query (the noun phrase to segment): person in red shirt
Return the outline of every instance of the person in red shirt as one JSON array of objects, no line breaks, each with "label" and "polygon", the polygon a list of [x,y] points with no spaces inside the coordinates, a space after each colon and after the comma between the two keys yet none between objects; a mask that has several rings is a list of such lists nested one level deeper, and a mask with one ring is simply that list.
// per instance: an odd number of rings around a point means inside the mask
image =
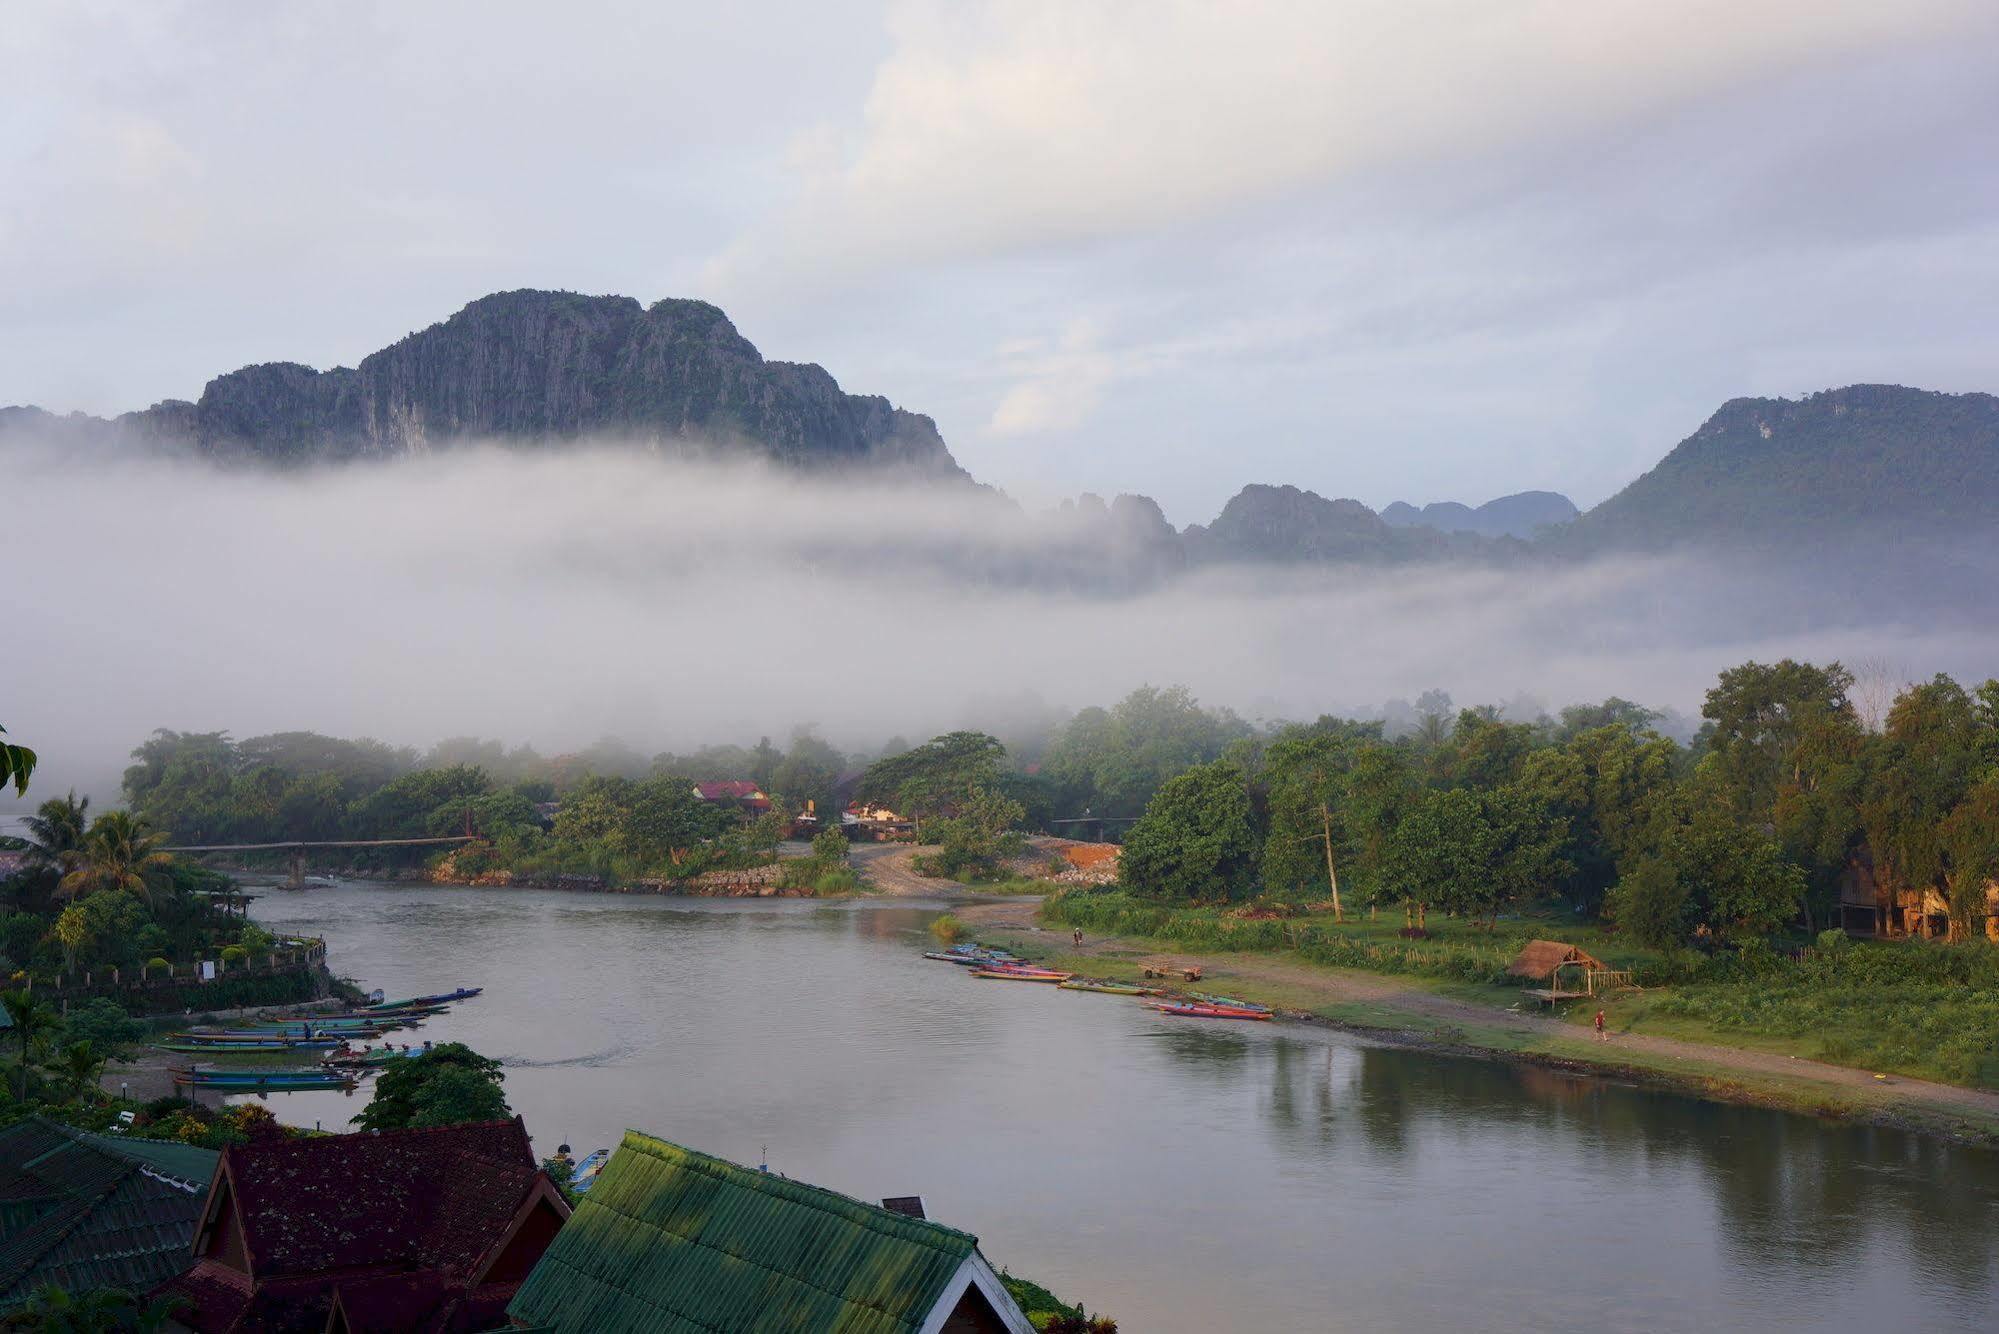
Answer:
[{"label": "person in red shirt", "polygon": [[1594,1019],[1594,1028],[1597,1039],[1601,1041],[1608,1041],[1605,1012],[1600,1009],[1596,1013]]}]

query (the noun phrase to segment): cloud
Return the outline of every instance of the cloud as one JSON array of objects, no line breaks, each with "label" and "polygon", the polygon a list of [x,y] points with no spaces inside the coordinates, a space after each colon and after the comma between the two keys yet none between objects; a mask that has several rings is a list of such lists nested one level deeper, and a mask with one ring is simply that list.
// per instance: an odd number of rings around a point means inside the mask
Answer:
[{"label": "cloud", "polygon": [[1050,590],[1035,572],[1116,560],[1115,538],[1090,538],[1083,515],[1028,516],[979,492],[868,486],[747,468],[697,468],[618,448],[460,449],[384,464],[273,474],[159,460],[52,454],[10,443],[5,461],[13,549],[47,554],[48,571],[21,570],[6,588],[7,673],[0,721],[45,759],[35,796],[77,785],[109,797],[128,751],[156,727],[255,734],[298,727],[419,745],[469,732],[560,752],[611,733],[645,750],[776,735],[808,721],[845,748],[993,721],[980,701],[1029,695],[1065,709],[1110,702],[1143,683],[1186,683],[1208,702],[1292,718],[1361,710],[1438,685],[1465,703],[1505,700],[1526,689],[1553,706],[1613,694],[1689,710],[1718,671],[1752,656],[1891,657],[1919,677],[1939,668],[1982,678],[1999,652],[1999,629],[1874,620],[1861,628],[1802,606],[1781,580],[1684,557],[1536,570],[1220,567],[1127,593]]},{"label": "cloud", "polygon": [[1975,0],[1715,0],[1492,3],[1488,0],[1244,0],[1228,5],[1152,0],[1079,5],[1059,0],[994,0],[970,6],[913,0],[892,11],[892,51],[877,69],[860,125],[836,160],[822,129],[788,210],[716,259],[709,276],[724,286],[928,259],[995,253],[1152,227],[1407,159],[1469,154],[1538,133],[1596,129],[1630,115],[1828,56],[1992,23],[1990,7]]},{"label": "cloud", "polygon": [[1114,368],[1099,349],[1100,332],[1094,320],[1079,318],[1070,322],[1053,347],[1015,344],[1013,349],[1020,364],[1015,370],[1026,377],[1006,391],[995,408],[987,428],[996,436],[1032,434],[1054,429],[1073,429],[1083,424],[1094,409]]}]

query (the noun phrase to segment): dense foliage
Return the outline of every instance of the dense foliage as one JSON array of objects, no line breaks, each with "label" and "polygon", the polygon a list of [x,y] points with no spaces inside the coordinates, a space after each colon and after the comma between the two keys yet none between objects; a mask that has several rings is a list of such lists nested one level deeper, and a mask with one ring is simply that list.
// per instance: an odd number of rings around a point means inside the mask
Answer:
[{"label": "dense foliage", "polygon": [[501,1087],[504,1078],[498,1061],[483,1057],[462,1043],[442,1043],[411,1055],[394,1057],[383,1066],[375,1081],[371,1100],[355,1120],[362,1130],[436,1126],[502,1119],[512,1115]]},{"label": "dense foliage", "polygon": [[[1621,698],[1524,721],[1485,707],[1447,716],[1448,697],[1427,694],[1392,739],[1383,723],[1323,718],[1229,741],[1229,759],[1189,763],[1159,784],[1127,836],[1120,876],[1127,891],[1156,900],[1211,904],[1263,894],[1342,909],[1400,901],[1420,928],[1432,909],[1492,924],[1501,913],[1540,903],[1600,918],[1648,947],[1742,946],[1794,925],[1811,934],[1836,911],[1842,884],[1866,871],[1919,927],[1937,918],[1953,940],[1979,929],[1999,866],[1999,682],[1968,690],[1946,677],[1906,688],[1873,730],[1850,699],[1853,677],[1841,665],[1747,663],[1723,673],[1704,703],[1705,726],[1689,747],[1651,730],[1655,716]],[[1133,697],[1156,714],[1162,696]],[[1108,725],[1099,717],[1087,729],[1100,738]]]}]

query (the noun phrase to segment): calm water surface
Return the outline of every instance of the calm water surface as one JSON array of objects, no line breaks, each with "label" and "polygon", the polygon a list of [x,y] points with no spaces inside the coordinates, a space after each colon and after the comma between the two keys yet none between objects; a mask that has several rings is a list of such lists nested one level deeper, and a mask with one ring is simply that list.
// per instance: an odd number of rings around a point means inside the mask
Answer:
[{"label": "calm water surface", "polygon": [[[1115,1316],[1128,1331],[1727,1331],[1999,1330],[1999,1156],[1904,1135],[1685,1099],[1492,1063],[1377,1046],[1345,1035],[1286,1025],[1217,1025],[1160,1017],[1124,999],[980,980],[920,957],[936,905],[689,900],[353,885],[261,898],[260,919],[328,938],[333,968],[395,995],[480,984],[487,994],[419,1030],[506,1060],[506,1092],[543,1151],[613,1145],[627,1126],[865,1198],[921,1193],[932,1217],[976,1233],[990,1259]],[[342,1129],[362,1100],[316,1093],[272,1096],[269,1105],[288,1121]]]}]

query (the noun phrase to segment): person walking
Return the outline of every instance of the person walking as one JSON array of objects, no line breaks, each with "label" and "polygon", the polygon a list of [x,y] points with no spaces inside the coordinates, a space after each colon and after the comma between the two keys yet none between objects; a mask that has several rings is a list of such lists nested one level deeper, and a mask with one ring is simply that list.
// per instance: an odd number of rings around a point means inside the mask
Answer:
[{"label": "person walking", "polygon": [[1594,1027],[1597,1040],[1602,1041],[1608,1041],[1608,1036],[1606,1025],[1606,1016],[1604,1010],[1600,1009],[1594,1015]]}]

